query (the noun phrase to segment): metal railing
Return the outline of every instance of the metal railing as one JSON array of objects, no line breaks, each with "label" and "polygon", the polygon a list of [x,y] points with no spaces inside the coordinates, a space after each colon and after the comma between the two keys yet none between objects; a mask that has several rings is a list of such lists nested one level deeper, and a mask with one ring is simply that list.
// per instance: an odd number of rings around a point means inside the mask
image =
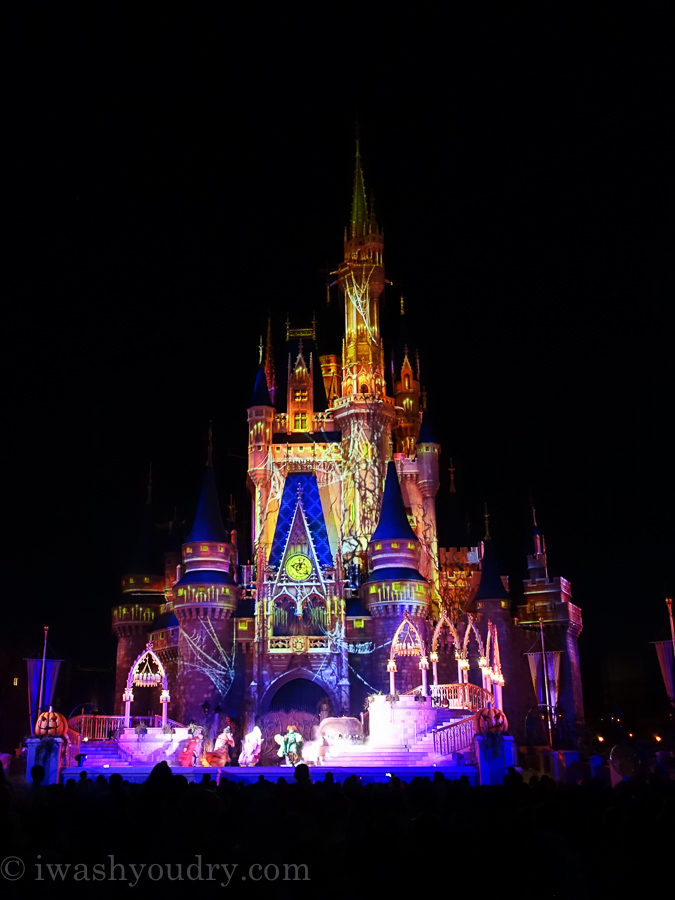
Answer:
[{"label": "metal railing", "polygon": [[[456,683],[452,684],[445,684],[429,685],[429,693],[434,707],[453,709],[465,709],[474,712],[482,708],[494,706],[494,698],[492,693],[478,686],[468,683]],[[406,693],[411,694],[421,694],[422,686],[421,685]]]},{"label": "metal railing", "polygon": [[[113,740],[125,726],[125,717],[121,715],[107,716],[89,715],[85,714],[73,717],[68,722],[69,732],[73,733],[79,741],[85,738],[90,741],[106,741]],[[132,716],[132,728],[141,723],[149,727],[162,727],[162,717],[158,714],[148,716]],[[182,727],[181,723],[168,719],[166,723],[172,727]]]},{"label": "metal railing", "polygon": [[473,748],[473,739],[477,729],[477,714],[464,719],[441,727],[433,731],[434,754],[445,757],[457,752],[462,752]]}]

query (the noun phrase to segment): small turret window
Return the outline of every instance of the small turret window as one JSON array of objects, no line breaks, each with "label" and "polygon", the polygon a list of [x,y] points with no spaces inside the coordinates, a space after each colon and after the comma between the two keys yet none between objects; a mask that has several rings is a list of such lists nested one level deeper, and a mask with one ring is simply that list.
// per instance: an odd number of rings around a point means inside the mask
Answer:
[{"label": "small turret window", "polygon": [[381,550],[382,548],[382,544],[379,542],[375,544],[374,549],[377,550]]},{"label": "small turret window", "polygon": [[355,619],[354,622],[354,628],[357,629],[363,629],[365,625],[364,620],[362,619]]},{"label": "small turret window", "polygon": [[294,395],[294,401],[307,401],[308,397],[308,393],[307,390],[295,390]]},{"label": "small turret window", "polygon": [[129,584],[133,584],[135,583],[135,579],[133,578],[129,578]]},{"label": "small turret window", "polygon": [[415,549],[415,547],[414,543],[410,542],[408,542],[408,549],[413,550]]},{"label": "small turret window", "polygon": [[150,577],[148,576],[144,576],[144,583],[146,583],[146,584],[150,582]]},{"label": "small turret window", "polygon": [[204,544],[202,544],[200,548],[201,551],[204,552],[208,551],[209,549],[208,545]]},{"label": "small turret window", "polygon": [[399,542],[395,541],[392,541],[391,544],[391,549],[399,549]]},{"label": "small turret window", "polygon": [[192,549],[191,547],[187,547],[186,550],[186,554],[192,554]]},{"label": "small turret window", "polygon": [[409,390],[410,388],[410,377],[407,373],[404,377],[404,386],[405,390]]}]

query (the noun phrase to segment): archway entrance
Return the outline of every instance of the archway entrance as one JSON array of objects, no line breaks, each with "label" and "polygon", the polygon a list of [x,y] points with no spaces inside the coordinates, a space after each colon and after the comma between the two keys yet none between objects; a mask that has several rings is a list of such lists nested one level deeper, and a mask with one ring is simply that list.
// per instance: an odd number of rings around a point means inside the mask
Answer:
[{"label": "archway entrance", "polygon": [[264,740],[261,760],[262,764],[273,765],[280,762],[276,752],[278,748],[274,738],[275,734],[284,734],[291,723],[301,733],[306,743],[316,738],[316,728],[322,719],[333,714],[333,706],[327,691],[321,684],[302,676],[291,678],[281,685],[266,703],[267,711],[256,721],[263,733]]},{"label": "archway entrance", "polygon": [[297,710],[318,715],[323,707],[327,706],[330,715],[331,700],[321,686],[316,683],[304,678],[297,678],[281,686],[271,699],[269,706],[269,711],[286,711]]}]

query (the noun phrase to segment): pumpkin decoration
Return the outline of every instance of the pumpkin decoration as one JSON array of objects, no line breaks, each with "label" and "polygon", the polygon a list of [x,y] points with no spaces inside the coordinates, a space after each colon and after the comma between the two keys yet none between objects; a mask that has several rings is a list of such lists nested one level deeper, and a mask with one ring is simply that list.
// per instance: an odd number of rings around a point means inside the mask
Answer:
[{"label": "pumpkin decoration", "polygon": [[60,713],[57,712],[51,711],[44,711],[38,716],[35,726],[35,735],[39,737],[46,737],[61,736],[66,734],[68,727],[68,722],[66,717]]},{"label": "pumpkin decoration", "polygon": [[489,708],[483,708],[478,711],[477,718],[477,732],[482,735],[491,734],[504,734],[508,729],[508,721],[506,715],[502,710]]}]

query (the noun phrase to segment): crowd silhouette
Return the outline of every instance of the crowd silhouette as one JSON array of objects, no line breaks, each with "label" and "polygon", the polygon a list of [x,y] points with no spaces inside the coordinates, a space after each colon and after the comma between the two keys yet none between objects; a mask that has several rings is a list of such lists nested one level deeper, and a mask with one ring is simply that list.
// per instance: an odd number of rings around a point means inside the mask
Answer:
[{"label": "crowd silhouette", "polygon": [[[630,896],[655,888],[663,875],[669,879],[675,832],[675,782],[661,766],[612,788],[600,776],[580,784],[561,784],[545,776],[526,780],[512,768],[501,787],[475,787],[463,779],[415,777],[408,783],[393,777],[386,783],[363,783],[353,774],[338,784],[330,774],[301,765],[277,782],[263,779],[247,784],[222,777],[218,784],[206,773],[200,782],[191,783],[179,772],[160,762],[144,784],[126,783],[120,773],[92,779],[83,770],[78,781],[43,787],[39,766],[33,771],[34,783],[11,783],[0,774],[2,857],[19,857],[27,864],[24,878],[2,884],[3,896],[32,896],[31,889],[52,896],[53,886],[35,878],[36,861],[92,865],[98,862],[177,864],[236,862],[242,874],[255,863],[273,873],[286,863],[305,865],[298,880],[233,880],[227,888],[231,895],[263,893],[274,898],[338,895],[360,898],[385,889],[403,895],[491,896],[506,891],[508,896],[593,898]],[[182,890],[223,893],[220,881],[183,877],[183,882],[141,879],[135,890],[144,896],[172,896]],[[129,885],[108,879],[96,884],[68,880],[68,896],[78,896],[78,888],[98,897],[125,895]]]}]

